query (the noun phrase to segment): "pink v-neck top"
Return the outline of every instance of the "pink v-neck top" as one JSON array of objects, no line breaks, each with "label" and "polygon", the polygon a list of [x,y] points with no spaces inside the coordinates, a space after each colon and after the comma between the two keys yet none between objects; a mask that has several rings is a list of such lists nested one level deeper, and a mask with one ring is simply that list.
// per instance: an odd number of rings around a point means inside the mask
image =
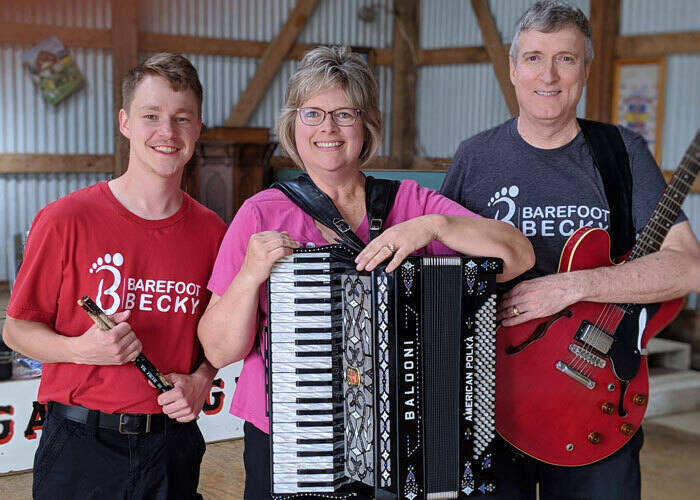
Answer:
[{"label": "pink v-neck top", "polygon": [[[287,231],[293,239],[307,246],[320,246],[328,244],[315,225],[312,217],[303,211],[280,191],[276,189],[267,189],[248,199],[239,209],[222,242],[208,287],[214,293],[221,296],[239,271],[244,259],[248,242],[252,234],[268,230]],[[266,402],[263,360],[257,348],[253,348],[246,357],[229,412],[255,425],[264,432],[269,433],[269,421],[265,414]],[[410,219],[427,214],[438,214],[458,216],[478,216],[460,205],[430,189],[421,187],[414,180],[404,180],[400,184],[393,207],[389,213],[384,227],[389,227]],[[261,336],[267,323],[267,290],[264,284],[260,289],[258,313],[256,328],[257,335]],[[438,255],[455,253],[439,242],[433,241],[427,247],[415,253],[421,255]],[[368,222],[366,216],[355,232],[361,240],[368,242]]]}]

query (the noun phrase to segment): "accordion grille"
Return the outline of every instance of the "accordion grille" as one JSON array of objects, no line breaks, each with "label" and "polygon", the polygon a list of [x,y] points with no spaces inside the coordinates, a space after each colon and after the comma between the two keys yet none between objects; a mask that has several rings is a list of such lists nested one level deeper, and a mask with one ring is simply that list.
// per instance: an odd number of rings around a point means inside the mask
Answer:
[{"label": "accordion grille", "polygon": [[454,438],[459,435],[460,399],[454,395],[460,394],[460,375],[459,357],[454,354],[460,351],[461,328],[459,315],[453,312],[460,310],[461,292],[461,267],[459,259],[444,257],[424,258],[422,283],[424,302],[423,331],[422,342],[425,400],[425,461],[426,467],[425,485],[427,494],[441,492],[454,491],[459,483],[459,441]]}]

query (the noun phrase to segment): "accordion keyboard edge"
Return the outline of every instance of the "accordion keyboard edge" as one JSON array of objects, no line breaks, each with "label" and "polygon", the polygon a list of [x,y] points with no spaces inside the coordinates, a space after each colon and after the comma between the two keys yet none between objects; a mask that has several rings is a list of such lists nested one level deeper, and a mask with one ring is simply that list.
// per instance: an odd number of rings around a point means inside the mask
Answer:
[{"label": "accordion keyboard edge", "polygon": [[[406,499],[461,498],[494,492],[492,444],[495,433],[495,278],[502,268],[501,259],[446,256],[407,258],[395,272],[358,273],[343,255],[335,256],[323,247],[288,257],[272,274],[269,284],[269,398],[271,429],[271,476],[273,495],[309,493],[332,495],[341,485],[363,483],[373,490],[376,498]],[[298,322],[294,333],[286,331],[292,322]]]}]

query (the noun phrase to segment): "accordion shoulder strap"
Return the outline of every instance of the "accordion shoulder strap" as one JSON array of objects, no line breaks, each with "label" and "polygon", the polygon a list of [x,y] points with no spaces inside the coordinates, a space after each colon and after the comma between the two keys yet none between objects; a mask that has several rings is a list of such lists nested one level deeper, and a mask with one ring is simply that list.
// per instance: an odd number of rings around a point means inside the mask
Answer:
[{"label": "accordion shoulder strap", "polygon": [[[292,180],[273,183],[271,187],[281,191],[304,211],[322,224],[332,229],[340,237],[340,242],[358,254],[364,248],[365,244],[351,229],[329,197],[316,186],[307,174],[303,174]],[[391,208],[400,182],[378,179],[366,176],[366,205],[371,239],[380,233],[383,223]]]},{"label": "accordion shoulder strap", "polygon": [[366,209],[369,227],[369,239],[370,241],[377,237],[382,232],[384,223],[393,205],[398,189],[400,185],[400,181],[383,179],[376,179],[367,175],[366,182],[366,194]]}]

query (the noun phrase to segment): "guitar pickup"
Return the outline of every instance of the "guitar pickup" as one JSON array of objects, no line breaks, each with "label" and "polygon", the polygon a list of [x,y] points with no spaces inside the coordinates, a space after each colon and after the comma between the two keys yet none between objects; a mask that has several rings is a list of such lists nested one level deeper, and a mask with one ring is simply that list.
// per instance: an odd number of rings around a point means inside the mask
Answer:
[{"label": "guitar pickup", "polygon": [[599,327],[587,321],[583,321],[579,327],[574,337],[576,339],[599,352],[602,355],[607,355],[614,341],[615,338]]}]

